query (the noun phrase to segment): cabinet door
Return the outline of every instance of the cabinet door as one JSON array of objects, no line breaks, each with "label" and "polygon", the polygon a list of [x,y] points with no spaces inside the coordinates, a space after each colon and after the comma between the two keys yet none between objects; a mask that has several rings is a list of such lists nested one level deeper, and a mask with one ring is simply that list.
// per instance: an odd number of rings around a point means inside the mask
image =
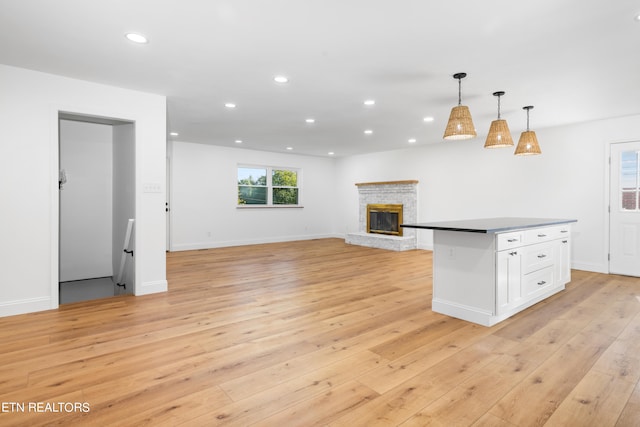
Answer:
[{"label": "cabinet door", "polygon": [[522,303],[523,295],[522,290],[521,273],[522,255],[518,249],[514,249],[497,252],[496,269],[496,311],[498,315],[502,314]]},{"label": "cabinet door", "polygon": [[562,285],[570,282],[571,278],[570,255],[570,241],[568,237],[567,238],[563,238],[557,241],[558,249],[558,253],[556,263],[556,267],[555,276],[558,281],[557,285]]}]

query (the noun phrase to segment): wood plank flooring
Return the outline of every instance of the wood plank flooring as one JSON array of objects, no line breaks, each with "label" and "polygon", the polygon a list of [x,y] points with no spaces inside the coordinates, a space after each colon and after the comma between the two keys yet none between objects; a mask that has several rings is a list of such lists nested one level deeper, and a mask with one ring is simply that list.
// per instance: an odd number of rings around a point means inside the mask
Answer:
[{"label": "wood plank flooring", "polygon": [[167,257],[169,292],[141,297],[121,297],[63,305],[59,310],[0,318],[0,426],[145,426],[429,426],[639,426],[640,420],[640,279],[575,271],[567,290],[493,327],[483,327],[431,312],[431,252],[423,251],[394,252],[348,245],[338,239],[319,240],[171,253]]}]

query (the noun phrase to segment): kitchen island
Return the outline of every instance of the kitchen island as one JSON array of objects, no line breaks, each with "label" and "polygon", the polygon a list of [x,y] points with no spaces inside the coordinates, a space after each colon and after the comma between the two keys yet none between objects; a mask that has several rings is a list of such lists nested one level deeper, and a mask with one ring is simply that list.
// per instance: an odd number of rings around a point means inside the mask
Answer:
[{"label": "kitchen island", "polygon": [[570,261],[571,224],[577,220],[572,219],[521,218],[508,217],[410,224],[402,224],[401,227],[433,230],[434,237],[433,266],[433,290],[432,307],[433,311],[486,326],[491,326],[564,289],[571,278]]}]

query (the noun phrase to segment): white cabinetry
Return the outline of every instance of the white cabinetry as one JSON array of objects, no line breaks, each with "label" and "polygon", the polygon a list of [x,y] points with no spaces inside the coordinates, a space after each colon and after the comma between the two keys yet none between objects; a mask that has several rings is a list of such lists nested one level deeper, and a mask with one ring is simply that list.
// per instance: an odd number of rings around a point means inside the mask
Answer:
[{"label": "white cabinetry", "polygon": [[564,289],[570,278],[570,223],[559,225],[531,228],[500,233],[482,233],[435,230],[434,235],[434,278],[432,307],[434,311],[487,326],[491,326]]},{"label": "white cabinetry", "polygon": [[521,274],[521,261],[522,257],[521,252],[515,249],[504,250],[497,253],[496,286],[496,311],[500,314],[505,313],[520,305],[523,299],[523,294]]}]

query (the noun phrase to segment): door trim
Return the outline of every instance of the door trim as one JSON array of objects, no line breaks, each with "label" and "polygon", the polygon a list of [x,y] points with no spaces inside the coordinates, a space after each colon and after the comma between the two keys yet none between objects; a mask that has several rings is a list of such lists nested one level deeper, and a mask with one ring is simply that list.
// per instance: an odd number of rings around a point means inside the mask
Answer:
[{"label": "door trim", "polygon": [[[50,257],[51,262],[50,269],[50,286],[49,309],[59,309],[59,285],[60,239],[60,206],[58,176],[60,161],[60,130],[59,121],[61,117],[70,117],[85,118],[90,122],[94,121],[103,124],[111,122],[116,123],[135,123],[136,119],[116,118],[107,111],[97,111],[91,108],[82,108],[59,105],[52,105],[50,109],[50,172],[50,186],[51,190],[50,205]],[[135,283],[138,283],[139,265],[134,266]],[[134,200],[134,207],[139,205],[137,191]],[[135,175],[137,180],[138,170],[136,166]],[[137,137],[134,142],[137,151]]]},{"label": "door trim", "polygon": [[635,143],[640,142],[637,138],[630,140],[610,141],[605,147],[606,151],[605,156],[606,170],[605,177],[605,186],[604,190],[605,196],[605,201],[604,205],[605,213],[605,226],[604,228],[606,241],[604,247],[606,248],[606,252],[604,255],[604,260],[606,267],[606,273],[611,274],[610,260],[611,246],[611,176],[612,170],[611,157],[612,147],[614,144]]}]

